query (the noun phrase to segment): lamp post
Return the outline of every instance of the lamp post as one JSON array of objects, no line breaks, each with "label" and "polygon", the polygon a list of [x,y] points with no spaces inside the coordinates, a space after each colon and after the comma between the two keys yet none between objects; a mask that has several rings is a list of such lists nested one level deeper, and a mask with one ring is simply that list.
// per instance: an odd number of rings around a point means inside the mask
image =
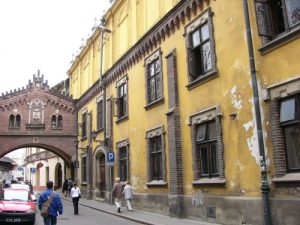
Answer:
[{"label": "lamp post", "polygon": [[104,34],[107,33],[111,33],[111,30],[107,29],[109,28],[104,27],[104,23],[105,21],[103,17],[101,20],[101,23],[99,27],[100,33],[100,44],[101,42],[100,49],[100,56],[99,73],[99,84],[101,88],[105,88],[103,86],[102,79],[102,77],[103,73],[102,75],[103,59],[103,54],[104,38]]}]

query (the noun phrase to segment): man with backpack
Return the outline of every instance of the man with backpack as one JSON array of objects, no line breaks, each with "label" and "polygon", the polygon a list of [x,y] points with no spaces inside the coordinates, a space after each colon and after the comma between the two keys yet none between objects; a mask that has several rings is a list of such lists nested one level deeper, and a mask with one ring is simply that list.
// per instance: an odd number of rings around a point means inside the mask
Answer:
[{"label": "man with backpack", "polygon": [[38,201],[38,206],[41,211],[41,215],[43,216],[44,221],[44,225],[56,225],[57,223],[57,216],[63,213],[63,206],[60,198],[58,194],[59,193],[54,192],[53,187],[53,182],[48,180],[47,185],[47,190],[41,193],[41,194]]}]

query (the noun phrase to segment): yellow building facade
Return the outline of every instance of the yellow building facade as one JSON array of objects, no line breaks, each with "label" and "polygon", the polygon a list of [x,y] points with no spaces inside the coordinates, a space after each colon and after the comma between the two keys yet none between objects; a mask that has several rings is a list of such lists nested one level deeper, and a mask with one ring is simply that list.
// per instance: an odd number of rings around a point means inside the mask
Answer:
[{"label": "yellow building facade", "polygon": [[224,224],[298,224],[300,167],[299,126],[300,103],[299,98],[300,67],[296,56],[299,51],[299,36],[300,24],[298,15],[300,5],[296,2],[280,0],[275,4],[264,1],[244,1],[196,0],[181,1],[177,0],[117,0],[105,14],[101,25],[95,29],[69,70],[70,84],[70,94],[77,100],[78,114],[78,154],[79,168],[76,176],[88,198],[103,198],[111,202],[111,188],[115,177],[120,177],[122,182],[130,181],[135,189],[135,207],[179,217],[195,217]]}]

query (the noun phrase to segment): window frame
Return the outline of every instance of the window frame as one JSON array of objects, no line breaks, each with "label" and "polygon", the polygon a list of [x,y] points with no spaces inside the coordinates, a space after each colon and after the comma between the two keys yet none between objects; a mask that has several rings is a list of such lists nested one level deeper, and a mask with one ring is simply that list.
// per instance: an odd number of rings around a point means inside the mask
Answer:
[{"label": "window frame", "polygon": [[55,114],[51,116],[51,129],[54,130],[61,130],[63,127],[63,119],[62,115],[58,114]]},{"label": "window frame", "polygon": [[[188,83],[186,87],[189,89],[191,89],[217,76],[217,64],[215,48],[214,32],[212,19],[213,13],[211,12],[211,8],[208,8],[190,23],[185,27],[185,35],[184,33],[186,43],[187,65]],[[203,71],[203,58],[199,63],[196,54],[196,48],[193,47],[193,33],[197,32],[201,33],[201,28],[206,25],[208,26],[208,31],[209,37],[203,41],[203,45],[209,42],[210,49],[210,53],[211,69],[199,73],[200,69],[196,67],[200,62]]]},{"label": "window frame", "polygon": [[264,101],[269,102],[269,114],[271,138],[273,147],[272,152],[273,150],[274,175],[272,180],[276,186],[288,187],[300,183],[300,172],[289,171],[287,167],[286,154],[285,140],[283,131],[281,125],[285,125],[292,124],[291,121],[286,121],[280,124],[280,101],[289,97],[296,95],[300,95],[300,88],[299,90],[300,82],[300,76],[290,79],[274,84],[268,87],[266,87]]},{"label": "window frame", "polygon": [[[216,129],[215,130],[215,136],[213,139],[209,139],[209,134],[210,124],[213,124],[216,128],[216,121],[214,120],[210,120],[199,124],[195,127],[196,131],[195,130],[196,137],[198,136],[199,128],[205,126],[204,137],[202,140],[198,140],[198,138],[196,138],[196,148],[197,154],[199,158],[199,165],[200,171],[199,177],[202,178],[210,178],[217,177],[219,176],[218,171],[216,174],[212,172],[213,168],[212,154],[213,144],[215,147],[215,153],[217,156],[216,144],[217,146]],[[207,173],[203,173],[204,161],[202,155],[202,151],[203,147],[206,147],[207,151],[207,160],[204,160],[208,162],[207,166]],[[217,166],[218,164],[217,157],[216,156],[215,163]]]},{"label": "window frame", "polygon": [[[124,120],[128,118],[128,76],[125,76],[119,80],[116,84],[116,87],[117,97],[115,101],[117,108],[117,116],[116,114],[117,119],[117,123]],[[121,93],[121,89],[123,90],[122,95]],[[122,111],[122,115],[121,113]]]},{"label": "window frame", "polygon": [[284,26],[284,31],[276,33],[274,28],[275,26],[273,21],[274,15],[273,16],[274,10],[269,1],[263,0],[255,0],[254,2],[255,6],[256,18],[258,33],[262,40],[262,47],[258,50],[263,54],[265,54],[277,47],[292,40],[300,34],[300,21],[297,25],[290,26],[286,2],[286,0],[280,0],[282,5],[282,21],[281,21]]},{"label": "window frame", "polygon": [[[147,186],[165,186],[167,185],[166,178],[166,160],[165,151],[164,134],[165,134],[163,126],[161,126],[154,129],[150,130],[146,132],[147,150],[147,157],[148,177],[148,181]],[[157,150],[155,153],[157,156],[158,152],[161,156],[160,159],[161,163],[160,164],[161,172],[161,176],[159,177],[154,177],[154,167],[152,161],[153,156],[152,158],[153,153],[151,150],[151,144],[153,139],[159,139],[161,144],[161,148],[159,152]]]},{"label": "window frame", "polygon": [[82,154],[81,157],[81,177],[82,183],[86,183],[87,181],[87,163],[88,165],[87,161],[88,159],[86,154]]},{"label": "window frame", "polygon": [[[280,119],[281,117],[282,102],[290,99],[294,99],[295,106],[294,111],[294,118],[286,121],[280,121],[279,119],[280,126],[282,130],[284,142],[285,152],[286,163],[286,167],[287,173],[292,173],[294,172],[299,173],[300,171],[300,162],[298,168],[290,168],[290,165],[291,163],[289,159],[289,154],[290,154],[292,150],[289,149],[289,145],[287,142],[287,134],[286,130],[292,127],[298,127],[299,131],[300,129],[300,119],[299,121],[300,113],[300,94],[296,94],[294,95],[286,98],[280,99],[280,109],[279,114],[280,112]],[[299,133],[299,139],[300,137],[300,131]]]},{"label": "window frame", "polygon": [[[162,52],[160,48],[144,60],[144,64],[145,70],[145,84],[146,94],[145,92],[146,104],[145,109],[147,110],[153,107],[154,106],[158,105],[163,102],[164,98],[163,87],[163,71]],[[155,85],[156,95],[154,100],[150,99],[151,91],[151,86],[150,82],[151,78],[157,78],[160,80],[155,79]],[[155,61],[159,62],[160,66],[159,72],[155,73],[155,70],[154,71],[155,75],[151,76],[150,72],[150,67],[153,63],[157,62]],[[154,68],[155,69],[155,65]]]},{"label": "window frame", "polygon": [[[117,147],[117,156],[116,154],[117,159],[116,159],[118,170],[118,176],[120,177],[121,181],[125,181],[130,180],[130,167],[129,169],[130,164],[130,160],[129,155],[130,157],[129,146],[129,140],[127,139],[124,140],[119,142],[118,141],[116,145]],[[121,166],[122,166],[121,160],[123,160],[125,162],[126,166],[126,179],[123,177],[122,176]],[[126,154],[125,158],[122,158],[121,155],[121,149],[125,149],[126,153]]]},{"label": "window frame", "polygon": [[[222,133],[222,126],[221,122],[222,114],[220,110],[220,106],[213,106],[215,107],[208,108],[195,113],[191,115],[189,119],[190,119],[189,124],[191,127],[192,154],[193,158],[193,178],[192,185],[200,185],[204,186],[213,185],[220,185],[224,186],[226,183],[225,174],[224,167],[225,169],[224,152],[224,146],[222,138],[223,134]],[[210,143],[215,143],[216,149],[216,161],[218,170],[218,174],[213,176],[203,175],[201,171],[201,162],[199,150],[199,143],[206,145]],[[211,123],[215,123],[215,138],[210,140],[206,140],[204,136],[203,139],[197,141],[197,131],[200,126],[205,126],[202,124],[208,124]],[[207,127],[204,132],[207,133]]]},{"label": "window frame", "polygon": [[103,130],[104,128],[104,101],[103,96],[101,96],[97,99],[96,104],[97,102],[97,130],[100,131],[98,130]]},{"label": "window frame", "polygon": [[9,122],[8,127],[11,128],[17,129],[21,128],[21,115],[19,114],[10,114],[9,118]]},{"label": "window frame", "polygon": [[82,138],[87,138],[87,111],[84,111],[82,114],[82,128],[81,126],[82,132]]}]

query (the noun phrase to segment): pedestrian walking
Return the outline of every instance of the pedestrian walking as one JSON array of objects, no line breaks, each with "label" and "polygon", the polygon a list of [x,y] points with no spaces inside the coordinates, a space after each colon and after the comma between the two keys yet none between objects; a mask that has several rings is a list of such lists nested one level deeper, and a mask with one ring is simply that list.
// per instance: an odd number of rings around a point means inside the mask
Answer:
[{"label": "pedestrian walking", "polygon": [[120,178],[118,177],[116,177],[112,192],[112,196],[114,197],[115,206],[116,204],[118,213],[121,213],[121,208],[122,192],[122,184],[120,182]]},{"label": "pedestrian walking", "polygon": [[64,195],[65,195],[66,198],[68,194],[68,181],[66,178],[63,184],[63,190],[62,190]]},{"label": "pedestrian walking", "polygon": [[63,206],[61,200],[59,196],[53,189],[53,183],[52,181],[48,181],[47,184],[47,189],[43,192],[40,195],[38,202],[38,206],[40,210],[42,209],[42,205],[49,199],[51,198],[52,200],[50,204],[47,216],[43,217],[44,221],[44,225],[56,225],[57,223],[57,216],[62,214],[63,212]]},{"label": "pedestrian walking", "polygon": [[70,177],[68,180],[68,195],[70,198],[71,194],[71,190],[73,186],[73,182]]},{"label": "pedestrian walking", "polygon": [[71,190],[71,194],[74,210],[74,214],[77,215],[78,215],[79,212],[78,207],[79,200],[81,197],[81,195],[80,188],[78,188],[76,183],[74,183],[74,185]]},{"label": "pedestrian walking", "polygon": [[126,202],[126,206],[127,210],[132,211],[133,211],[131,201],[133,197],[133,188],[130,184],[130,181],[127,181],[123,191],[124,198]]}]

